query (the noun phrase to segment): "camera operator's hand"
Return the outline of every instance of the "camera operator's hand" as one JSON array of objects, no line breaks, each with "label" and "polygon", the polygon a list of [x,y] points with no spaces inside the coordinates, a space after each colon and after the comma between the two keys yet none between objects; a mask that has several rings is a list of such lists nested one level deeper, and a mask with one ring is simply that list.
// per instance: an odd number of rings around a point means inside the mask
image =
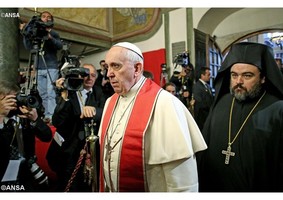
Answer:
[{"label": "camera operator's hand", "polygon": [[63,85],[64,85],[65,78],[61,77],[63,78],[58,78],[60,79],[56,80],[55,84],[56,82],[56,88],[59,90],[61,90],[61,97],[65,100],[69,99],[68,98],[68,90],[65,89]]},{"label": "camera operator's hand", "polygon": [[64,88],[63,83],[64,85],[65,78],[60,78],[56,80],[56,88],[61,89],[63,89]]},{"label": "camera operator's hand", "polygon": [[25,106],[23,106],[19,107],[19,108],[22,114],[19,114],[18,117],[22,118],[26,118],[34,122],[35,121],[37,120],[38,116],[37,110],[34,108],[29,108]]},{"label": "camera operator's hand", "polygon": [[16,101],[17,103],[16,96],[16,95],[11,94],[9,95],[3,96],[0,101],[0,116],[7,116],[10,111],[13,110],[17,110],[17,106]]},{"label": "camera operator's hand", "polygon": [[185,67],[182,67],[182,71],[180,73],[180,77],[185,77],[187,74],[185,69],[183,68]]},{"label": "camera operator's hand", "polygon": [[95,107],[89,106],[84,106],[81,114],[80,118],[91,118],[95,116],[96,115],[96,111]]},{"label": "camera operator's hand", "polygon": [[51,30],[51,28],[46,28],[46,30],[48,33],[48,39],[52,39],[52,35],[50,34]]}]

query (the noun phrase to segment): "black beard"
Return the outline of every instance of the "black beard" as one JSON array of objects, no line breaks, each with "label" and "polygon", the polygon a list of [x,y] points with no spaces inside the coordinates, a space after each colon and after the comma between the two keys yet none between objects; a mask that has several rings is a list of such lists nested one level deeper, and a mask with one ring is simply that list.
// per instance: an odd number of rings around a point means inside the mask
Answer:
[{"label": "black beard", "polygon": [[[240,85],[238,85],[233,88],[230,87],[230,91],[231,95],[235,97],[235,99],[241,102],[256,98],[261,95],[263,88],[262,84],[259,82],[253,86],[250,91],[247,91],[246,88],[245,88]],[[237,88],[240,88],[245,90],[245,92],[241,94],[239,93],[235,93],[235,89]]]}]

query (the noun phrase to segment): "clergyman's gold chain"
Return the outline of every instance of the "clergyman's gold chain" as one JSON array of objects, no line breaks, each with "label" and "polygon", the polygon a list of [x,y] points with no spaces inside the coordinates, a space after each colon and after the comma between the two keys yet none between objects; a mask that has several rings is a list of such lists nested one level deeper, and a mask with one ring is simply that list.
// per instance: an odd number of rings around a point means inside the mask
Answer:
[{"label": "clergyman's gold chain", "polygon": [[242,129],[249,118],[250,116],[253,112],[262,99],[266,93],[266,90],[257,102],[249,113],[248,115],[241,126],[237,133],[232,141],[231,140],[231,130],[232,116],[233,110],[235,99],[235,97],[233,98],[230,110],[229,123],[229,135],[228,146],[231,146],[237,138]]}]

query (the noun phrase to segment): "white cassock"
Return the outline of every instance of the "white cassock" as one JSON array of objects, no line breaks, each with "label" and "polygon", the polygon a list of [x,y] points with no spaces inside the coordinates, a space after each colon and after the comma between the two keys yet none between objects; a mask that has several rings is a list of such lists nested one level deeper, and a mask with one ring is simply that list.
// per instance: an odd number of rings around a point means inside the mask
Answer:
[{"label": "white cassock", "polygon": [[[207,148],[206,144],[198,127],[188,109],[176,97],[164,90],[162,90],[159,95],[150,121],[145,136],[145,170],[147,186],[147,191],[154,192],[198,192],[198,178],[195,152],[201,151]],[[103,157],[104,167],[104,178],[106,186],[110,186],[110,175],[112,180],[115,192],[117,189],[117,181],[120,147],[121,149],[121,142],[131,110],[133,106],[134,99],[139,89],[144,82],[144,76],[131,89],[124,97],[120,96],[119,100],[112,117],[108,133],[111,138],[111,147],[115,146],[111,153],[110,170],[108,160]],[[104,117],[105,111],[109,103],[109,99],[105,103],[104,112],[102,118]],[[101,127],[100,125],[99,136],[101,136]]]}]

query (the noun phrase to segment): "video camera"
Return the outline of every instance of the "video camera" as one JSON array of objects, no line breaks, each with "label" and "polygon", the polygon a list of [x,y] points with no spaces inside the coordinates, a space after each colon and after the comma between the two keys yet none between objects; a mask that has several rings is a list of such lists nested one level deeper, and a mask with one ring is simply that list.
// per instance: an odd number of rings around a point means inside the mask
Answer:
[{"label": "video camera", "polygon": [[40,16],[34,15],[36,16],[33,16],[27,25],[24,29],[22,33],[23,35],[33,41],[40,40],[47,40],[48,38],[48,32],[46,29],[46,28],[50,28],[54,26],[54,25],[53,21],[44,22],[42,21]]},{"label": "video camera", "polygon": [[78,91],[83,89],[83,78],[89,76],[89,69],[81,67],[77,67],[76,65],[70,64],[67,62],[66,62],[61,69],[61,75],[64,79],[65,78],[64,86],[67,90]]},{"label": "video camera", "polygon": [[79,55],[81,56],[75,55],[71,55],[70,49],[71,43],[72,42],[62,41],[63,45],[63,48],[61,52],[62,55],[60,60],[59,69],[61,69],[67,61],[70,65],[73,65],[77,67],[81,66],[80,65],[80,59],[84,57],[85,56]]},{"label": "video camera", "polygon": [[184,53],[180,53],[175,56],[174,63],[176,63],[176,65],[181,65],[182,67],[186,67],[190,64],[190,60],[189,53],[187,52],[182,52]]}]

